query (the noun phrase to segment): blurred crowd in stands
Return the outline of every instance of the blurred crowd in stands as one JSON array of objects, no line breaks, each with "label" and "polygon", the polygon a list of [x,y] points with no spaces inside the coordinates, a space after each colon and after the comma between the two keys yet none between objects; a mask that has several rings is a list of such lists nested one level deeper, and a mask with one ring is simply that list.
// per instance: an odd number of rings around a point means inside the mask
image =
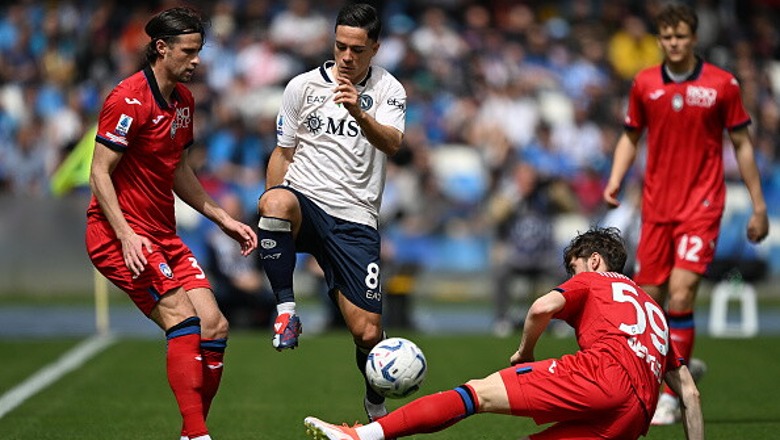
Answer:
[{"label": "blurred crowd in stands", "polygon": [[[664,3],[656,0],[565,0],[549,1],[397,0],[377,3],[385,25],[376,61],[402,81],[408,93],[405,149],[391,160],[382,213],[388,260],[398,274],[421,270],[485,270],[514,262],[521,273],[561,269],[556,228],[600,223],[609,215],[629,232],[642,172],[636,169],[624,196],[624,213],[606,212],[601,196],[615,143],[622,129],[626,94],[634,73],[661,60],[651,19]],[[20,0],[0,5],[0,193],[32,198],[52,197],[51,178],[94,122],[104,96],[116,83],[141,67],[142,47],[149,41],[142,28],[153,12],[182,3],[166,1],[67,0],[39,1]],[[331,0],[218,0],[183,2],[201,9],[212,21],[195,79],[189,85],[196,97],[196,141],[190,155],[207,188],[217,196],[227,192],[236,195],[248,221],[253,221],[256,201],[264,186],[265,161],[275,145],[275,119],[283,87],[290,78],[331,58],[334,16],[343,2]],[[753,119],[752,131],[771,216],[780,216],[780,27],[780,0],[701,0],[693,2],[700,18],[698,52],[708,60],[733,72],[741,82],[744,102]],[[728,178],[739,179],[732,151],[726,151]],[[743,226],[737,224],[735,228],[738,253],[745,248]],[[201,237],[196,225],[181,222]]]}]

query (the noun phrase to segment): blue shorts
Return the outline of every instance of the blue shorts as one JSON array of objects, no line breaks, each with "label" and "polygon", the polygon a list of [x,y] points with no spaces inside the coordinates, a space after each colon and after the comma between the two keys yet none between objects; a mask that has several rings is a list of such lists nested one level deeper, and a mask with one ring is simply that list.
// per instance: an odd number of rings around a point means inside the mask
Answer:
[{"label": "blue shorts", "polygon": [[281,186],[295,194],[300,204],[302,215],[302,224],[296,240],[296,250],[313,255],[324,272],[330,295],[332,299],[337,289],[352,303],[365,311],[382,314],[382,300],[380,270],[380,255],[381,245],[379,232],[372,227],[331,216],[305,195],[291,188]]}]

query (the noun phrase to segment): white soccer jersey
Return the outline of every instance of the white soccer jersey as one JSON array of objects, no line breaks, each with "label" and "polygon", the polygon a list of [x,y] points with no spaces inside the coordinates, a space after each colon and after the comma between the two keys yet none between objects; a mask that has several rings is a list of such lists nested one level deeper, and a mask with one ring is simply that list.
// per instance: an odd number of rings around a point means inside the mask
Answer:
[{"label": "white soccer jersey", "polygon": [[[284,92],[281,108],[277,118],[277,143],[282,148],[297,148],[285,177],[285,183],[309,197],[331,216],[378,228],[378,214],[385,182],[386,155],[368,142],[356,121],[343,106],[333,102],[336,82],[330,74],[334,61],[328,61],[320,67],[296,76],[288,84]],[[381,124],[394,127],[403,133],[405,126],[406,93],[399,81],[383,68],[371,66],[364,81],[356,85],[360,98],[361,108]]]}]

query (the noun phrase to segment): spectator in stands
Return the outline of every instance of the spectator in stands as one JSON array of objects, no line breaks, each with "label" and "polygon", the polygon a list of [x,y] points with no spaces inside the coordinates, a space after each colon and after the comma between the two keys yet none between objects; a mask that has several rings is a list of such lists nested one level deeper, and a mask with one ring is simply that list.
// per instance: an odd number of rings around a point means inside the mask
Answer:
[{"label": "spectator in stands", "polygon": [[660,62],[662,56],[654,36],[648,31],[647,26],[643,19],[634,15],[627,15],[623,21],[623,27],[609,39],[609,61],[621,79],[629,81],[639,70]]},{"label": "spectator in stands", "polygon": [[2,157],[6,170],[2,173],[8,175],[9,186],[12,193],[21,196],[35,196],[40,197],[48,192],[47,159],[51,152],[47,147],[42,136],[42,130],[40,118],[35,118],[32,122],[21,126],[16,135],[13,143],[9,145],[6,154]]},{"label": "spectator in stands", "polygon": [[292,0],[287,3],[287,8],[273,19],[270,27],[268,36],[270,40],[278,50],[292,52],[304,60],[305,68],[310,68],[316,66],[329,47],[331,26],[328,19],[313,7],[311,0]]},{"label": "spectator in stands", "polygon": [[[551,275],[557,262],[557,253],[553,233],[553,217],[560,208],[548,191],[549,187],[542,181],[537,170],[530,164],[522,161],[513,166],[506,179],[488,203],[489,222],[494,225],[496,242],[491,257],[494,286],[494,334],[500,337],[507,337],[517,328],[522,326],[521,318],[526,310],[513,313],[512,298],[520,296],[524,302],[523,306],[525,310],[533,299],[529,296],[538,290],[538,282]],[[525,278],[526,283],[520,295],[515,294],[513,287],[517,278]]]},{"label": "spectator in stands", "polygon": [[418,52],[426,59],[444,58],[452,60],[459,59],[464,52],[466,47],[460,36],[449,23],[449,18],[444,9],[433,6],[425,9],[422,14],[422,19],[419,26],[412,32],[410,41],[413,48]]},{"label": "spectator in stands", "polygon": [[539,173],[543,179],[550,180],[565,180],[570,178],[574,175],[576,168],[573,156],[568,155],[555,144],[552,134],[552,127],[547,122],[541,121],[536,128],[536,134],[533,140],[519,152],[519,157],[533,166]]}]

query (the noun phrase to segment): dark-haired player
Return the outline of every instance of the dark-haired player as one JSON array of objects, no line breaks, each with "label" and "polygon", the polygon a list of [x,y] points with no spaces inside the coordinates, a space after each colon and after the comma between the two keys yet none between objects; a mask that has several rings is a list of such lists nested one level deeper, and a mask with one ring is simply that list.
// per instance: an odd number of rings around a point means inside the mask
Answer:
[{"label": "dark-haired player", "polygon": [[[668,298],[667,307],[672,340],[686,361],[690,360],[694,344],[695,330],[693,313],[696,295],[702,275],[713,258],[725,201],[725,185],[723,161],[723,139],[725,130],[733,144],[740,173],[752,200],[753,212],[747,226],[747,237],[752,242],[759,242],[768,235],[768,218],[752,143],[747,127],[751,121],[742,103],[739,84],[733,75],[697,57],[694,52],[698,19],[691,7],[671,4],[665,7],[656,19],[659,43],[664,53],[664,64],[641,71],[635,78],[630,93],[624,133],[617,143],[611,175],[603,196],[609,205],[617,206],[621,182],[635,159],[642,133],[647,130],[647,156],[643,182],[641,235],[637,252],[637,271],[634,279],[663,306]],[[652,424],[672,424],[680,418],[677,400],[667,387]]]},{"label": "dark-haired player", "polygon": [[245,257],[257,247],[257,237],[252,228],[233,219],[206,194],[186,160],[187,149],[193,142],[193,112],[195,107],[192,95],[182,83],[190,81],[197,65],[205,34],[203,18],[190,8],[174,8],[159,13],[148,22],[145,29],[151,39],[146,50],[148,65],[116,86],[106,99],[100,114],[90,178],[93,196],[87,212],[86,246],[90,258],[97,269],[112,282],[127,293],[140,310],[166,332],[167,342],[167,377],[183,418],[182,439],[209,440],[210,436],[205,422],[209,407],[220,383],[228,332],[228,323],[218,308],[209,283],[196,258],[177,235],[174,213],[174,194],[221,227],[223,231],[238,242]]},{"label": "dark-haired player", "polygon": [[[494,413],[530,417],[540,424],[554,422],[551,427],[525,438],[537,440],[569,438],[586,439],[636,439],[646,433],[659,396],[658,389],[663,379],[681,396],[687,439],[703,439],[703,423],[698,391],[690,373],[669,343],[669,328],[663,312],[656,302],[629,278],[620,273],[626,260],[626,251],[618,229],[591,229],[574,238],[564,252],[564,264],[572,277],[534,302],[528,312],[519,348],[510,358],[511,366],[479,380],[472,380],[452,390],[421,397],[369,425],[351,427],[333,425],[310,416],[305,420],[309,433],[318,439],[341,440],[382,440],[442,430],[475,413]],[[580,351],[560,358],[535,361],[534,350],[538,339],[552,318],[562,319],[574,327]]]},{"label": "dark-haired player", "polygon": [[[296,312],[292,281],[296,252],[306,252],[314,256],[323,270],[331,298],[337,305],[354,340],[358,368],[363,373],[368,353],[384,336],[381,317],[382,303],[378,214],[384,186],[387,158],[399,150],[405,125],[406,92],[400,82],[383,68],[370,65],[378,50],[381,23],[376,10],[368,4],[350,4],[340,9],[335,26],[334,59],[315,69],[297,76],[288,83],[277,119],[277,146],[271,156],[267,170],[267,189],[258,202],[260,251],[264,268],[276,297],[278,314],[272,344],[278,350],[296,348],[302,327]],[[384,399],[367,384],[364,405],[369,418],[374,419],[386,414]]]}]

